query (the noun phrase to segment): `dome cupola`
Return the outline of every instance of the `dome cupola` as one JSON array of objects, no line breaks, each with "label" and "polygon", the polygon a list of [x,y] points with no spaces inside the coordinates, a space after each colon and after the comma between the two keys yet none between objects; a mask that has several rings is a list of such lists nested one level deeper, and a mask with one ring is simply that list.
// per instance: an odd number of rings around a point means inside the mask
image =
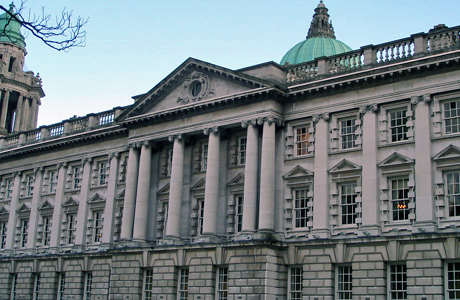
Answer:
[{"label": "dome cupola", "polygon": [[293,47],[285,54],[280,63],[282,65],[287,64],[298,64],[313,60],[316,58],[324,56],[330,56],[350,51],[352,51],[352,49],[344,43],[336,39],[334,29],[329,18],[328,10],[322,0],[321,0],[315,11],[308,33],[306,40],[300,42]]},{"label": "dome cupola", "polygon": [[11,43],[23,48],[25,48],[26,45],[24,36],[21,33],[21,24],[14,16],[16,15],[14,3],[11,2],[9,11],[4,13],[0,17],[0,42],[5,43]]}]

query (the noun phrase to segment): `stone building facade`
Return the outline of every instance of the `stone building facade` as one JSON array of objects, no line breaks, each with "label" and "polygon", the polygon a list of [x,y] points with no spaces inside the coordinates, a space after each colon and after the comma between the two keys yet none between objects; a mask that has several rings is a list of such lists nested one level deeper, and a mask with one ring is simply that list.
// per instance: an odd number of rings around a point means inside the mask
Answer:
[{"label": "stone building facade", "polygon": [[[295,65],[268,62],[233,71],[191,57],[147,93],[133,97],[134,104],[35,129],[25,126],[0,136],[0,299],[135,300],[255,300],[408,299],[413,300],[460,299],[460,67],[460,27],[449,28],[440,26],[429,32]],[[37,86],[34,103],[39,104],[42,82],[36,81]],[[29,114],[39,113],[36,104]],[[21,47],[9,44],[1,47]]]}]

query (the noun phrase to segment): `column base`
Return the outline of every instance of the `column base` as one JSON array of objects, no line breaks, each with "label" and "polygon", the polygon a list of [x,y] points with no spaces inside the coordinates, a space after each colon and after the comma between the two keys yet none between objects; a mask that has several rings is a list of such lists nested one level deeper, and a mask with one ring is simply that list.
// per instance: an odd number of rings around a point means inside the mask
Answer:
[{"label": "column base", "polygon": [[331,237],[330,231],[327,229],[315,229],[317,230],[313,230],[309,236],[309,238],[314,240],[323,239],[330,239]]},{"label": "column base", "polygon": [[192,244],[204,244],[217,243],[221,241],[220,237],[219,239],[215,234],[202,234],[202,235],[195,238],[192,242]]},{"label": "column base", "polygon": [[164,239],[157,241],[157,245],[164,246],[178,246],[185,245],[185,243],[180,237],[172,236],[166,236]]},{"label": "column base", "polygon": [[233,241],[249,241],[253,239],[255,235],[255,232],[239,232],[233,239]]}]

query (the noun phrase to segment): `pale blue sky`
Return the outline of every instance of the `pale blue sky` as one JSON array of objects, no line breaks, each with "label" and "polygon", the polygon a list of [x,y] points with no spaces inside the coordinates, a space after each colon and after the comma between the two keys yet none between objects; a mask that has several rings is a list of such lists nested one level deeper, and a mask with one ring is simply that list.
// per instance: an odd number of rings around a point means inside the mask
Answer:
[{"label": "pale blue sky", "polygon": [[[26,39],[28,53],[26,61],[27,68],[41,75],[46,96],[42,100],[39,117],[39,125],[54,124],[75,115],[83,116],[89,113],[102,111],[133,103],[131,96],[145,93],[171,72],[187,58],[192,57],[232,69],[237,69],[272,60],[278,62],[291,47],[305,38],[314,10],[320,0],[202,0],[198,1],[182,0],[159,1],[153,0],[111,1],[105,0],[30,0],[25,4],[33,11],[40,12],[43,5],[50,14],[59,14],[64,7],[74,10],[74,14],[90,18],[87,27],[87,47],[74,49],[67,53],[56,51],[48,48],[30,35]],[[459,25],[460,0],[433,1],[429,0],[325,0],[338,38],[353,49],[370,44],[378,44],[410,36],[415,33],[426,32],[437,24],[443,23],[450,27]]]}]

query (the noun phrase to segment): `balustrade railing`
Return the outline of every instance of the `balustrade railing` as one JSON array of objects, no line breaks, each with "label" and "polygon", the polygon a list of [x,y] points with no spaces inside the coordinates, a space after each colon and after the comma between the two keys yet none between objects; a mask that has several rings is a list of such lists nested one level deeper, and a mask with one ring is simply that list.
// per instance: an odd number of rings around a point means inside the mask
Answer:
[{"label": "balustrade railing", "polygon": [[356,50],[325,58],[318,58],[313,61],[291,66],[285,66],[286,70],[286,82],[289,84],[309,81],[317,79],[322,76],[358,70],[370,66],[397,63],[406,60],[413,59],[422,55],[428,56],[435,52],[449,51],[453,49],[460,49],[460,26],[449,28],[441,26],[437,26],[428,33],[417,34],[410,37],[382,44],[363,47],[359,50]]},{"label": "balustrade railing", "polygon": [[37,129],[25,132],[15,133],[0,139],[0,151],[15,148],[20,146],[29,145],[38,142],[57,138],[69,135],[93,130],[101,127],[105,127],[115,122],[115,117],[122,112],[123,108],[116,108],[116,109],[96,114],[91,114],[84,117],[76,117],[66,120],[61,123],[41,127]]}]

